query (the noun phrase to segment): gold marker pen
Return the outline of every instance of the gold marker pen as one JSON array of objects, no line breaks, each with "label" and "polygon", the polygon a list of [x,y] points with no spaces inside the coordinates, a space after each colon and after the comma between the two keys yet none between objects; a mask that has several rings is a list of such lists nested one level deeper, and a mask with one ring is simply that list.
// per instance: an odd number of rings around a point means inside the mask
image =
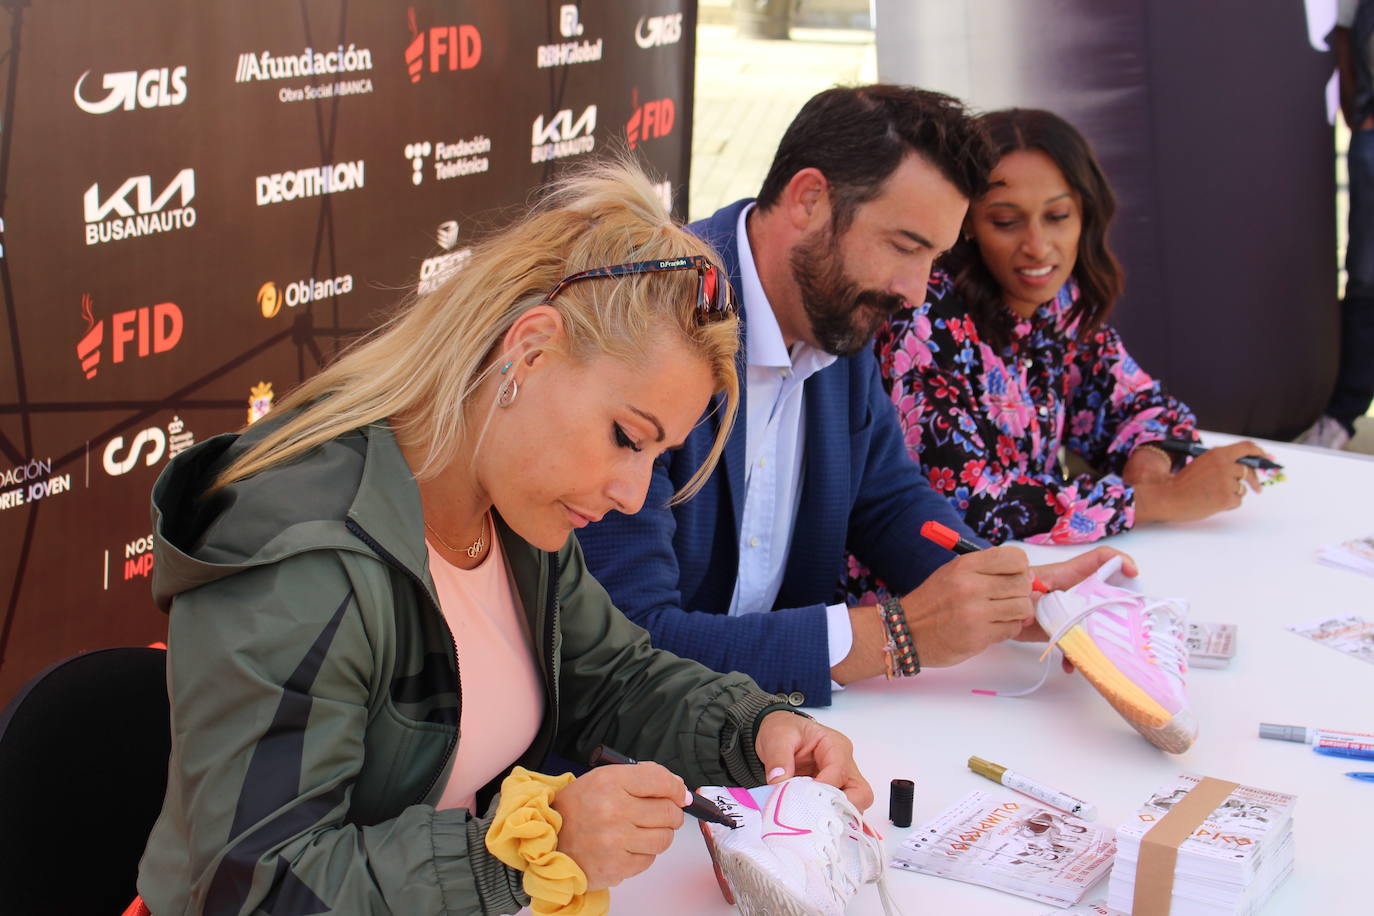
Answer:
[{"label": "gold marker pen", "polygon": [[1037,800],[1087,820],[1095,820],[1096,812],[1094,807],[1070,795],[1052,789],[1004,767],[972,755],[968,761],[968,766],[976,773],[990,780],[1027,795]]}]

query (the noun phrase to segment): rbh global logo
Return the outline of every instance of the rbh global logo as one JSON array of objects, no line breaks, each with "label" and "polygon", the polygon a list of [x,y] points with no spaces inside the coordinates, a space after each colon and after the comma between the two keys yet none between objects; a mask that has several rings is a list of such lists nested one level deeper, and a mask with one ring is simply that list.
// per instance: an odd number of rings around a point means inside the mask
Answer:
[{"label": "rbh global logo", "polygon": [[536,163],[591,152],[595,145],[594,133],[597,121],[597,105],[588,106],[574,122],[572,109],[559,110],[547,123],[541,113],[532,124],[532,147],[531,162]]},{"label": "rbh global logo", "polygon": [[626,126],[627,139],[630,150],[635,150],[640,142],[667,136],[671,132],[675,122],[675,104],[671,97],[649,102],[639,105],[637,88],[632,94],[632,106],[634,110]]},{"label": "rbh global logo", "polygon": [[[139,358],[172,350],[180,341],[183,328],[183,314],[175,303],[167,302],[114,313],[110,318],[111,363],[120,363],[134,356]],[[96,320],[93,315],[91,295],[82,295],[82,315],[87,323],[87,332],[76,345],[76,352],[86,379],[91,379],[98,373],[102,358],[102,347],[105,342],[105,319]]]},{"label": "rbh global logo", "polygon": [[599,37],[594,41],[582,37],[586,28],[580,21],[577,4],[562,4],[559,10],[559,30],[562,37],[570,40],[563,42],[537,46],[537,66],[542,69],[602,60],[604,40]]},{"label": "rbh global logo", "polygon": [[87,71],[78,79],[73,92],[74,101],[81,110],[94,115],[109,113],[119,108],[132,112],[136,106],[144,109],[181,105],[188,95],[186,83],[187,66],[151,69],[142,72],[128,71],[103,74],[102,87],[109,92],[102,100],[92,102],[83,98],[82,85],[91,72]]},{"label": "rbh global logo", "polygon": [[482,48],[481,36],[477,28],[469,24],[436,26],[421,31],[417,26],[414,8],[408,8],[407,17],[412,39],[404,53],[411,82],[418,83],[422,78],[424,72],[437,73],[473,69],[481,61]]},{"label": "rbh global logo", "polygon": [[[145,175],[126,179],[109,197],[102,200],[98,183],[92,184],[83,196],[86,245],[92,245],[192,227],[196,224],[196,210],[188,205],[195,198],[195,172],[188,168],[180,171],[155,199],[151,176]],[[178,194],[180,207],[164,209]],[[130,205],[129,196],[134,193],[134,203]]]}]

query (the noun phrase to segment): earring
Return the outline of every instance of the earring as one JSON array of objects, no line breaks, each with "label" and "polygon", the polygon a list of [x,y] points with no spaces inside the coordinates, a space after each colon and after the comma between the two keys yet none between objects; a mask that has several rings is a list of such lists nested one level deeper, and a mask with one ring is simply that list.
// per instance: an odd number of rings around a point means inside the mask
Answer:
[{"label": "earring", "polygon": [[514,376],[510,376],[503,381],[498,391],[496,402],[497,406],[503,408],[508,408],[513,404],[518,394],[518,382]]}]

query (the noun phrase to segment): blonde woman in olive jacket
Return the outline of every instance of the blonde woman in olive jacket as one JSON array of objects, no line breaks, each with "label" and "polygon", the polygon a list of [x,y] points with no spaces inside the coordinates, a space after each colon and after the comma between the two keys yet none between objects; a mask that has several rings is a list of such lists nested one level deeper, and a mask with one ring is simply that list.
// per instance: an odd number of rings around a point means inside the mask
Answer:
[{"label": "blonde woman in olive jacket", "polygon": [[[550,805],[563,818],[556,845],[582,869],[588,891],[609,887],[647,867],[681,824],[684,783],[749,785],[804,772],[841,787],[862,807],[873,799],[844,737],[792,712],[742,675],[716,673],[651,647],[644,632],[624,619],[585,569],[572,530],[609,511],[638,510],[656,457],[685,438],[708,404],[732,418],[737,399],[735,319],[711,251],[671,222],[642,173],[610,164],[569,179],[523,220],[478,248],[463,270],[299,389],[274,417],[243,434],[209,440],[169,464],[154,490],[155,597],[169,612],[169,675],[174,737],[166,800],[141,864],[138,891],[153,914],[488,914],[513,912],[528,903],[520,873],[487,851],[494,793],[512,764],[538,770],[553,751],[580,760],[599,742],[653,763],[595,769],[558,790]],[[470,807],[447,807],[440,801],[463,765],[462,744],[494,742],[500,734],[465,733],[465,710],[506,706],[514,678],[463,681],[464,642],[454,638],[452,621],[473,610],[444,600],[433,565],[479,569],[490,554],[504,560],[515,615],[528,635],[527,667],[543,690],[524,708],[534,738],[487,779]]]}]

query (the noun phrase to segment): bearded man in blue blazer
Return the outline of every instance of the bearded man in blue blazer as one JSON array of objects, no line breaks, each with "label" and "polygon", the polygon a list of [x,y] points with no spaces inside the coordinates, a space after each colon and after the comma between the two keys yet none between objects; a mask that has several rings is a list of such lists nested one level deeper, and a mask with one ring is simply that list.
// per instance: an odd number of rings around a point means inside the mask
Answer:
[{"label": "bearded man in blue blazer", "polygon": [[[624,613],[651,633],[655,645],[722,671],[741,670],[797,705],[829,705],[833,686],[884,673],[955,664],[1006,638],[1035,636],[1030,569],[1024,552],[1008,545],[958,557],[920,536],[921,524],[934,519],[977,542],[944,498],[933,491],[906,450],[895,411],[884,389],[869,344],[874,333],[903,300],[923,300],[932,261],[956,242],[970,200],[984,192],[992,154],[961,104],[948,96],[897,85],[827,89],[808,102],[785,133],[757,201],[741,200],[690,227],[719,250],[741,302],[741,407],[720,463],[696,497],[675,506],[669,501],[703,463],[720,419],[710,410],[681,448],[659,456],[642,510],[627,505],[578,532],[589,568]],[[882,607],[846,607],[837,594],[846,552],[851,552],[883,580],[894,597]],[[1100,549],[1036,571],[1052,587],[1066,587],[1087,575],[1115,551]]]}]

